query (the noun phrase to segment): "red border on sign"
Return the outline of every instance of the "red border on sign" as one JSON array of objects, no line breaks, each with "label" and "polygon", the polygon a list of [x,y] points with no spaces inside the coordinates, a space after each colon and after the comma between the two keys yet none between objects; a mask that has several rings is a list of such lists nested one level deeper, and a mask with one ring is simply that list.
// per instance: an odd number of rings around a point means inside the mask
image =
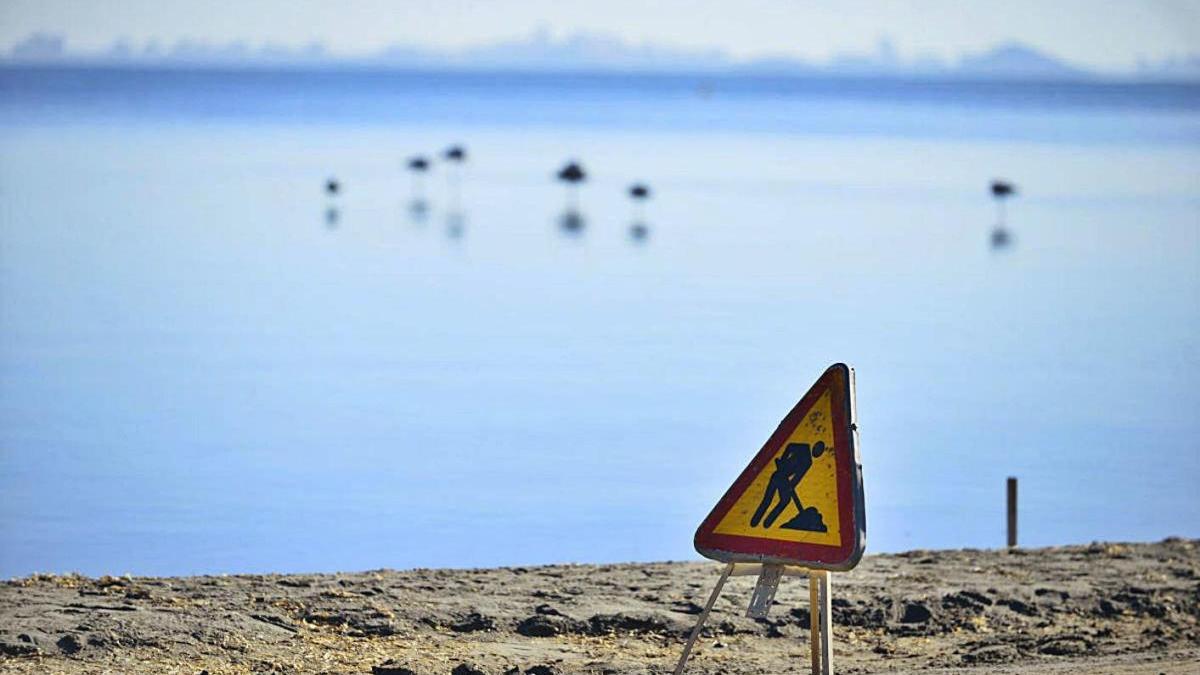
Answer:
[{"label": "red border on sign", "polygon": [[[858,563],[864,547],[865,522],[863,516],[861,472],[855,447],[851,373],[845,364],[835,364],[825,372],[781,422],[776,430],[697,529],[694,540],[695,547],[702,555],[725,562],[769,562],[810,566],[832,569],[848,569]],[[833,546],[715,533],[715,529],[760,472],[766,469],[781,446],[791,435],[826,390],[831,393],[831,411],[837,467],[839,524],[842,536],[840,546]]]}]

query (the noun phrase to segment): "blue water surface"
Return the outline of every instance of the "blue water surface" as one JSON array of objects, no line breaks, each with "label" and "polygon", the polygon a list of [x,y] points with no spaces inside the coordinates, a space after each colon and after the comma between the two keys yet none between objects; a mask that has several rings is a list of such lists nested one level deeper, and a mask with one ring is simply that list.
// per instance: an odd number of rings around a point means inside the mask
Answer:
[{"label": "blue water surface", "polygon": [[[1200,534],[1200,149],[1200,87],[1176,85],[1046,84],[664,76],[10,69],[0,74],[0,575],[52,572],[171,574],[690,559],[692,530],[811,382],[835,360],[856,367],[870,551],[1002,544],[1005,476],[1021,478],[1021,541],[1028,546]],[[439,162],[420,187],[433,208],[414,220],[405,158],[465,142],[460,223],[451,214],[448,168]],[[587,226],[574,236],[557,225],[566,197],[551,175],[568,157],[581,159],[591,174],[579,195]],[[998,175],[1016,181],[1020,191],[1007,207],[1013,245],[998,251],[988,245],[997,214],[986,187]],[[640,215],[623,193],[633,180],[649,181],[655,194]],[[645,242],[629,236],[636,218],[650,226]],[[321,190],[331,174],[344,186],[334,199]]]}]

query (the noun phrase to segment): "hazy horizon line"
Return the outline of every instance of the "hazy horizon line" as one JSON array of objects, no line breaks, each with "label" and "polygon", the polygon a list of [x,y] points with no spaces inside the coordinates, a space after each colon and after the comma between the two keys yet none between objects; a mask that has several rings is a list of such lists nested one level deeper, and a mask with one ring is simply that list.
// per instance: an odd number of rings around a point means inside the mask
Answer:
[{"label": "hazy horizon line", "polygon": [[297,47],[268,42],[256,43],[241,39],[222,42],[182,39],[168,45],[152,38],[138,44],[120,37],[103,49],[71,50],[66,35],[50,31],[34,31],[0,52],[0,61],[11,64],[142,65],[255,66],[267,65],[398,66],[469,70],[510,70],[555,71],[583,69],[642,72],[761,72],[810,74],[1014,77],[1021,79],[1053,79],[1058,78],[1107,79],[1200,80],[1200,53],[1151,61],[1141,59],[1128,70],[1101,69],[1072,62],[1047,51],[1013,39],[997,42],[985,50],[965,51],[950,59],[932,56],[900,57],[890,37],[880,36],[874,51],[840,52],[823,61],[784,54],[739,59],[720,47],[679,47],[650,42],[635,43],[606,32],[578,31],[557,38],[540,28],[518,39],[500,40],[462,48],[432,47],[400,42],[359,54],[333,52],[320,40]]}]

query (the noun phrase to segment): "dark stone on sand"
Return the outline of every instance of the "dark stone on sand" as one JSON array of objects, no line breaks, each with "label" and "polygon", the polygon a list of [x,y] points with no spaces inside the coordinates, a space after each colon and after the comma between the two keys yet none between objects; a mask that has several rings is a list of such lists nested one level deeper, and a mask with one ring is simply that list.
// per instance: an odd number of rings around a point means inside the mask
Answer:
[{"label": "dark stone on sand", "polygon": [[672,621],[661,615],[649,612],[628,613],[622,612],[614,614],[597,614],[592,616],[589,621],[590,630],[592,634],[599,635],[617,633],[674,633],[675,627]]},{"label": "dark stone on sand", "polygon": [[1013,611],[1026,616],[1036,616],[1038,612],[1037,608],[1019,599],[1013,598],[1009,599],[997,601],[997,605],[1006,606]]},{"label": "dark stone on sand", "polygon": [[987,664],[1002,663],[1016,660],[1019,656],[1019,652],[1013,645],[1005,644],[985,645],[984,646],[962,655],[962,659],[965,663],[974,664]]},{"label": "dark stone on sand", "polygon": [[525,675],[559,675],[561,671],[550,665],[535,665],[525,671]]},{"label": "dark stone on sand", "polygon": [[909,602],[904,605],[900,619],[901,623],[911,624],[928,622],[932,617],[932,612],[926,605],[916,602]]},{"label": "dark stone on sand", "polygon": [[133,600],[147,600],[152,598],[151,594],[148,589],[137,587],[126,589],[125,598]]},{"label": "dark stone on sand", "polygon": [[799,625],[805,626],[809,626],[811,622],[811,615],[809,609],[804,607],[795,607],[789,610],[788,615],[790,619]]},{"label": "dark stone on sand", "polygon": [[382,664],[372,667],[372,675],[417,675],[417,671],[402,664],[390,658]]},{"label": "dark stone on sand", "polygon": [[250,618],[284,630],[293,633],[297,633],[297,629],[288,619],[276,615],[262,614],[249,614]]},{"label": "dark stone on sand", "polygon": [[[861,600],[853,602],[845,598],[835,598],[831,600],[833,624],[841,626],[847,626],[881,628],[886,626],[891,612],[892,601],[887,598],[877,597],[868,603]],[[809,626],[809,612],[807,608],[793,608],[790,613],[796,622],[804,626]]]},{"label": "dark stone on sand", "polygon": [[39,654],[40,650],[36,643],[35,639],[25,633],[18,635],[15,640],[7,636],[0,636],[0,655],[11,656],[35,656]]},{"label": "dark stone on sand", "polygon": [[344,614],[333,612],[311,611],[300,616],[302,620],[309,623],[316,624],[334,626],[342,625],[348,623],[348,617]]},{"label": "dark stone on sand", "polygon": [[673,604],[672,611],[691,615],[697,615],[703,612],[703,607],[692,601],[681,601]]},{"label": "dark stone on sand", "polygon": [[756,620],[764,628],[763,635],[768,638],[778,638],[786,636],[785,632],[781,629],[781,625],[786,625],[786,622],[777,622],[761,618]]},{"label": "dark stone on sand", "polygon": [[1156,618],[1164,618],[1169,611],[1168,607],[1155,592],[1147,589],[1129,586],[1113,596],[1114,601],[1121,604],[1133,613],[1140,616],[1147,615]]},{"label": "dark stone on sand", "polygon": [[473,664],[465,663],[461,663],[451,671],[451,675],[488,675],[485,671]]},{"label": "dark stone on sand", "polygon": [[529,637],[552,637],[560,633],[559,626],[554,622],[540,615],[536,615],[526,619],[519,623],[516,630],[520,634]]},{"label": "dark stone on sand", "polygon": [[64,606],[70,609],[111,611],[130,612],[138,611],[137,607],[131,604],[118,605],[85,604],[83,603],[68,603]]},{"label": "dark stone on sand", "polygon": [[585,625],[581,622],[557,613],[552,615],[542,614],[536,614],[527,618],[519,623],[516,629],[519,634],[529,637],[551,637],[563,634],[581,633],[585,632]]},{"label": "dark stone on sand", "polygon": [[65,635],[55,643],[62,653],[69,655],[77,653],[83,648],[83,644],[76,635]]},{"label": "dark stone on sand", "polygon": [[945,595],[942,600],[942,604],[944,608],[968,609],[975,611],[982,611],[984,607],[993,605],[993,600],[984,594],[968,590],[964,590]]},{"label": "dark stone on sand", "polygon": [[395,626],[390,620],[384,619],[363,619],[353,618],[349,623],[352,629],[349,633],[352,637],[384,637],[394,635],[398,632]]},{"label": "dark stone on sand", "polygon": [[103,648],[109,646],[109,641],[104,636],[98,635],[89,635],[86,641],[86,644],[91,647]]},{"label": "dark stone on sand", "polygon": [[1039,653],[1056,656],[1072,656],[1088,653],[1091,649],[1091,645],[1089,641],[1082,637],[1078,636],[1058,636],[1050,639],[1039,645],[1038,649]]},{"label": "dark stone on sand", "polygon": [[490,617],[485,616],[477,612],[472,612],[460,618],[450,625],[451,631],[462,633],[467,633],[483,631],[494,631],[496,627],[495,621]]}]

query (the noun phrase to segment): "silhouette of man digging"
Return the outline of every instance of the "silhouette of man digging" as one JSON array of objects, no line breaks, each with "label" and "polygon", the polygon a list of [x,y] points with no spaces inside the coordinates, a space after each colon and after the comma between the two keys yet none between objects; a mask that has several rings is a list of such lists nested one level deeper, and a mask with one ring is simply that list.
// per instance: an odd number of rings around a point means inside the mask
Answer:
[{"label": "silhouette of man digging", "polygon": [[[819,511],[814,507],[805,507],[796,492],[798,485],[812,466],[814,459],[819,457],[824,453],[826,448],[823,442],[819,441],[811,447],[806,443],[792,443],[787,446],[781,456],[774,460],[776,467],[769,481],[761,502],[752,517],[750,523],[752,527],[758,526],[761,521],[764,528],[770,528],[791,502],[795,502],[799,512],[795,517],[779,526],[784,529],[826,532],[827,528]],[[766,514],[767,510],[777,498],[779,502]]]}]

